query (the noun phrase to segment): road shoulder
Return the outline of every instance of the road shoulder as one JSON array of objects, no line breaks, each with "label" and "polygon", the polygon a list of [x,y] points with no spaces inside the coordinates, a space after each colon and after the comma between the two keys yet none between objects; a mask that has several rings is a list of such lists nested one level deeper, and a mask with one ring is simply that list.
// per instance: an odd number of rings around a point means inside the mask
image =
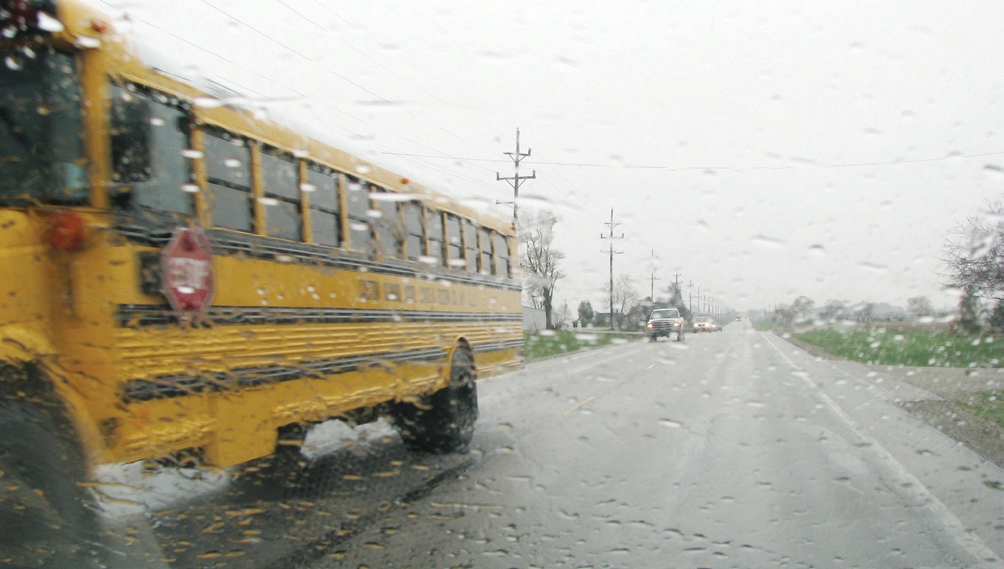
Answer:
[{"label": "road shoulder", "polygon": [[[976,415],[960,404],[968,401],[976,392],[992,390],[1004,390],[1004,369],[980,369],[896,366],[861,364],[883,379],[902,382],[924,390],[930,397],[913,397],[897,402],[898,405],[1004,469],[1004,427]],[[790,337],[778,336],[799,349],[814,356],[832,360],[847,360],[827,352],[818,346]]]}]

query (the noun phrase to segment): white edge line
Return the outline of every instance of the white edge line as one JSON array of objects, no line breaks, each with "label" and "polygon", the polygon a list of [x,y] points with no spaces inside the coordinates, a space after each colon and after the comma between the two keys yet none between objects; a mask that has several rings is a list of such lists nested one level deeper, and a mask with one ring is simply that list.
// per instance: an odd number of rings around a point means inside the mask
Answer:
[{"label": "white edge line", "polygon": [[[865,443],[873,450],[885,464],[904,484],[900,489],[906,488],[925,504],[928,509],[942,522],[953,539],[983,564],[988,562],[1000,564],[1003,560],[991,550],[980,537],[973,532],[969,532],[957,516],[883,446],[876,440],[866,435],[852,418],[834,401],[806,374],[800,376],[813,388],[815,395],[820,399]],[[763,337],[794,370],[802,370],[778,346],[773,343],[765,333],[761,332]]]}]

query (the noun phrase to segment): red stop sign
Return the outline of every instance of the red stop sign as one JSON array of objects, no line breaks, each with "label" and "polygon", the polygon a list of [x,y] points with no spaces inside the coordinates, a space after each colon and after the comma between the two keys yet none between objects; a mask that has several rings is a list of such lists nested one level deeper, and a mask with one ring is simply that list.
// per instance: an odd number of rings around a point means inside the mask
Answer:
[{"label": "red stop sign", "polygon": [[201,229],[180,227],[175,230],[170,241],[161,254],[161,265],[163,280],[163,292],[174,310],[189,318],[201,315],[210,304],[215,291],[215,283],[210,243]]}]

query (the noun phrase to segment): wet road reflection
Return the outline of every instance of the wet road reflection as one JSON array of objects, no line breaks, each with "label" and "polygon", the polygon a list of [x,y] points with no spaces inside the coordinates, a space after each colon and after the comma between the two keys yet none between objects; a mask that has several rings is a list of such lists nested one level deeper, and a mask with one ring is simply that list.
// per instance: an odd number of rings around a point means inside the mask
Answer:
[{"label": "wet road reflection", "polygon": [[[344,555],[344,543],[362,532],[379,526],[389,513],[408,509],[412,503],[423,499],[444,482],[456,478],[477,464],[481,451],[462,455],[429,455],[409,452],[399,438],[388,427],[361,440],[352,440],[336,450],[314,456],[309,453],[288,453],[253,462],[234,473],[233,481],[220,493],[169,509],[157,511],[152,515],[151,524],[166,562],[175,567],[222,567],[234,569],[260,567],[301,567],[325,557],[338,559]],[[379,527],[383,533],[394,533],[395,527]]]}]

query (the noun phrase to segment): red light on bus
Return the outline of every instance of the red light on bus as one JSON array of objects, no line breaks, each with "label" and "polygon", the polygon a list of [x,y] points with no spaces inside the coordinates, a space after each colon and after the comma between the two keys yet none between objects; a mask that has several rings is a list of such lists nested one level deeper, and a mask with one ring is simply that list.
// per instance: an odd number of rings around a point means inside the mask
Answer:
[{"label": "red light on bus", "polygon": [[52,217],[48,235],[50,243],[56,250],[77,250],[83,246],[86,235],[86,230],[83,218],[76,211],[63,211],[55,213]]}]

